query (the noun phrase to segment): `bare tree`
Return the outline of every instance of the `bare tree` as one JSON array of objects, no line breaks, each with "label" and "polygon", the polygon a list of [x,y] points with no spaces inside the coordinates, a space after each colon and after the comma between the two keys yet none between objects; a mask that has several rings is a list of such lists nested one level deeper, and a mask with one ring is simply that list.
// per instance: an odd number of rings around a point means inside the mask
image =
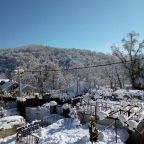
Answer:
[{"label": "bare tree", "polygon": [[123,64],[123,65],[128,72],[129,77],[133,88],[138,89],[143,89],[142,83],[139,81],[138,83],[138,79],[141,77],[142,80],[141,74],[143,70],[143,65],[141,59],[143,55],[144,44],[144,40],[141,42],[137,42],[139,41],[135,38],[139,35],[137,33],[133,32],[127,34],[127,38],[124,38],[122,41],[122,47],[118,47],[114,45],[113,44],[112,49],[113,55],[117,57]]}]

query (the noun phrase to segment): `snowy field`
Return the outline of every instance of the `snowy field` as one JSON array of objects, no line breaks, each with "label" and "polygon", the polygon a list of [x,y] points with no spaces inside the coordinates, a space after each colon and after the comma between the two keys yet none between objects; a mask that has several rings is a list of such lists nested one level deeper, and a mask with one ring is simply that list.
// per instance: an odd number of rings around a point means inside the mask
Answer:
[{"label": "snowy field", "polygon": [[[91,144],[91,142],[89,140],[89,132],[88,125],[84,125],[78,127],[78,129],[72,119],[62,119],[45,128],[41,128],[37,133],[34,134],[40,137],[40,141],[39,144]],[[115,132],[113,127],[104,130],[105,126],[99,125],[97,125],[98,129],[100,133],[100,138],[101,136],[102,140],[97,142],[97,144],[114,144],[115,142]],[[118,143],[121,144],[128,138],[128,135],[126,131],[122,129],[118,129],[118,133],[117,137],[118,139]],[[14,135],[15,136],[11,136],[4,139],[0,139],[0,143],[3,144],[15,144],[16,142],[16,136]]]},{"label": "snowy field", "polygon": [[[90,144],[89,137],[89,132],[88,125],[84,125],[77,128],[76,129],[75,125],[71,119],[62,119],[57,122],[51,125],[46,128],[43,128],[41,133],[41,137],[40,144]],[[104,131],[103,131],[105,127],[106,126],[98,125],[97,124],[99,132],[101,132],[101,137],[103,137],[103,140],[96,143],[99,144],[114,144],[115,142],[115,132],[113,128],[110,128]],[[123,143],[128,137],[128,136],[127,132],[121,129],[118,129],[118,143]]]},{"label": "snowy field", "polygon": [[0,139],[0,144],[16,144],[16,135],[11,135],[13,136],[9,136],[3,139]]}]

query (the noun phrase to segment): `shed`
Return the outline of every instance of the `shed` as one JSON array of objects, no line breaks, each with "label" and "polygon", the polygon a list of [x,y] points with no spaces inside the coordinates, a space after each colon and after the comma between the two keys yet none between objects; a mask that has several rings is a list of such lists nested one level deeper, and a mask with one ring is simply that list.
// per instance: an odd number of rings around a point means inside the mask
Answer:
[{"label": "shed", "polygon": [[[21,88],[22,96],[33,96],[37,89],[34,87],[30,85],[26,84],[21,84]],[[15,90],[15,94],[18,95],[19,95],[19,90],[20,90],[18,86]]]}]

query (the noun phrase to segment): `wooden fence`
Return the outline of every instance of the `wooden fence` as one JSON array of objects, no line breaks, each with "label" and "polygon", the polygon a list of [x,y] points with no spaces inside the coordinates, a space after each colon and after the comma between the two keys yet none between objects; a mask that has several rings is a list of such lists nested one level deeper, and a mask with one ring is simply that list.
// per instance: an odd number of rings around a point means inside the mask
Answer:
[{"label": "wooden fence", "polygon": [[17,133],[17,141],[21,144],[38,144],[39,140],[39,137],[33,134],[35,132],[37,133],[41,126],[42,127],[46,127],[51,124],[64,117],[56,115],[53,115],[45,118],[44,119],[44,120],[35,121],[35,122],[28,125],[19,129]]},{"label": "wooden fence", "polygon": [[41,124],[42,124],[41,121],[37,121],[39,122],[36,122],[25,127],[20,128],[17,133],[17,141],[21,144],[38,144],[39,138],[40,137],[37,137],[31,134],[33,133],[40,128]]}]

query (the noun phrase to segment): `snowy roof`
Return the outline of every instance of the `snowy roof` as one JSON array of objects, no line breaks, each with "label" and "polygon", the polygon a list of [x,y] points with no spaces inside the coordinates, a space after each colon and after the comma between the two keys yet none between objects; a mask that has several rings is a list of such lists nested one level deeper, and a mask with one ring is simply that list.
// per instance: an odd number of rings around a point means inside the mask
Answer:
[{"label": "snowy roof", "polygon": [[2,81],[7,82],[10,80],[8,79],[0,79],[0,83]]},{"label": "snowy roof", "polygon": [[34,93],[35,96],[39,96],[39,93]]},{"label": "snowy roof", "polygon": [[62,105],[63,110],[64,109],[68,109],[69,108],[69,104],[67,103],[66,103]]},{"label": "snowy roof", "polygon": [[[27,84],[21,84],[21,90],[24,90],[26,87],[35,88]],[[15,91],[19,91],[19,87],[17,87]]]},{"label": "snowy roof", "polygon": [[115,90],[117,91],[113,92],[113,95],[117,96],[121,98],[122,98],[127,95],[127,96],[131,97],[132,96],[136,96],[143,97],[144,95],[144,91],[140,90],[132,90],[118,89],[120,90]]},{"label": "snowy roof", "polygon": [[14,84],[16,83],[12,81],[11,81],[4,83],[1,87],[1,89],[2,91],[7,90]]},{"label": "snowy roof", "polygon": [[43,104],[42,107],[49,107],[50,105],[50,103],[46,102],[48,103]]},{"label": "snowy roof", "polygon": [[17,101],[23,102],[26,101],[26,98],[21,97],[17,97]]},{"label": "snowy roof", "polygon": [[52,98],[58,98],[60,95],[60,90],[49,90],[45,95],[46,97],[49,93],[51,97]]},{"label": "snowy roof", "polygon": [[117,101],[112,101],[108,100],[98,99],[97,102],[110,104],[115,105],[119,105],[121,103]]},{"label": "snowy roof", "polygon": [[6,116],[8,117],[4,117],[0,119],[0,129],[9,129],[16,125],[20,125],[25,123],[23,117],[21,116]]},{"label": "snowy roof", "polygon": [[54,101],[50,101],[50,106],[56,106],[57,104],[58,103]]}]

